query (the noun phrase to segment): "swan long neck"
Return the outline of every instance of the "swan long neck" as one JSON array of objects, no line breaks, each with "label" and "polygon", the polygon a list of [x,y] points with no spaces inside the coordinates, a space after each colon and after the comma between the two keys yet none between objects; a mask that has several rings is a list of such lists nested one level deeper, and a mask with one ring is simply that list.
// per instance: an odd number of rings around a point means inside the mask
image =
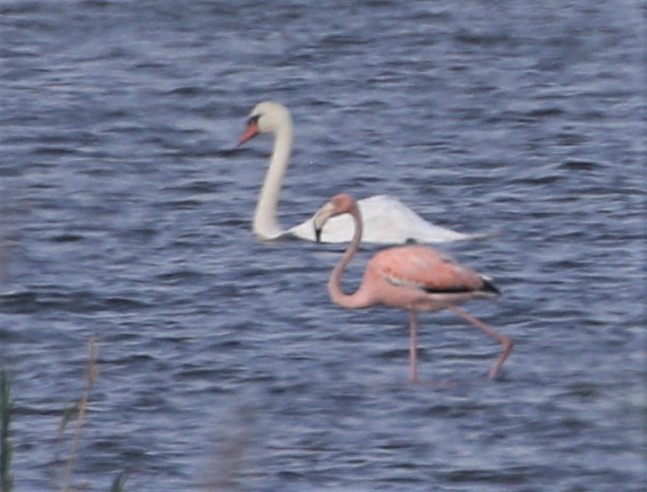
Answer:
[{"label": "swan long neck", "polygon": [[291,120],[287,119],[274,131],[274,145],[269,164],[254,215],[253,226],[253,231],[257,236],[268,239],[280,236],[282,232],[277,220],[277,211],[279,196],[284,175],[288,166],[293,143],[293,126]]},{"label": "swan long neck", "polygon": [[361,241],[363,226],[360,212],[356,202],[350,212],[355,225],[354,234],[352,240],[339,263],[334,268],[331,274],[328,284],[328,289],[332,300],[340,306],[348,308],[364,308],[376,304],[369,292],[368,285],[363,282],[357,290],[352,294],[345,294],[342,289],[341,284],[341,278],[347,266],[358,250]]}]

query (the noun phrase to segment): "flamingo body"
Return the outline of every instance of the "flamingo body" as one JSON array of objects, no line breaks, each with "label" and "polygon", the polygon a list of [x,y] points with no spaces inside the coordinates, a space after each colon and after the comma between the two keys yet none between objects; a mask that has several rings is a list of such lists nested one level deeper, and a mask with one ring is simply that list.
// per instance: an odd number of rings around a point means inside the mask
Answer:
[{"label": "flamingo body", "polygon": [[[286,236],[290,236],[309,241],[315,241],[312,219],[285,230],[280,227],[277,217],[278,200],[283,179],[289,163],[293,142],[293,121],[289,110],[281,104],[273,101],[266,101],[258,104],[253,108],[247,121],[247,127],[240,139],[239,145],[262,133],[268,133],[274,135],[274,145],[267,172],[259,197],[253,221],[253,233],[262,239],[275,239]],[[397,198],[386,195],[375,195],[357,202],[363,215],[365,229],[362,241],[366,243],[399,244],[409,241],[424,243],[439,243],[488,237],[488,234],[466,234],[435,225],[426,221]],[[340,216],[332,219],[320,238],[320,242],[333,243],[349,242],[352,238],[354,226],[351,217]]]},{"label": "flamingo body", "polygon": [[334,268],[329,280],[328,289],[334,302],[346,308],[365,308],[380,304],[407,310],[410,315],[410,342],[411,380],[417,380],[416,356],[417,352],[417,316],[420,312],[448,309],[484,331],[502,344],[503,350],[491,372],[490,377],[496,377],[513,347],[513,341],[456,306],[474,298],[496,298],[500,293],[488,277],[456,262],[440,251],[421,245],[407,245],[385,249],[373,256],[367,264],[362,282],[356,292],[349,294],[343,292],[340,283],[344,270],[359,247],[363,231],[362,215],[353,197],[347,194],[339,194],[334,197],[316,213],[312,220],[317,236],[331,218],[347,214],[354,220],[355,232],[352,241],[341,260]]},{"label": "flamingo body", "polygon": [[455,262],[448,256],[436,250],[427,247],[416,245],[411,245],[383,250],[374,256],[370,264],[380,268],[386,280],[395,285],[414,286],[425,292],[431,293],[478,292],[485,284],[483,276]]}]

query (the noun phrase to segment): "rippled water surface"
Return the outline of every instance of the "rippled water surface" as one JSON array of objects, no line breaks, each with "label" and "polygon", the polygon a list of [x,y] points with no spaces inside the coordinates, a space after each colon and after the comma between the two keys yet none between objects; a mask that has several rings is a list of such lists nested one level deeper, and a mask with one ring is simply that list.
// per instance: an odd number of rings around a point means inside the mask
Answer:
[{"label": "rippled water surface", "polygon": [[[57,490],[70,446],[72,429],[59,439],[61,416],[83,393],[88,338],[98,336],[100,374],[91,394],[72,482],[84,490],[108,490],[116,474],[126,471],[126,491],[230,490],[251,491],[355,490],[529,491],[644,490],[645,474],[644,193],[644,14],[638,2],[543,1],[286,2],[2,0],[0,4],[0,194],[3,272],[0,296],[0,364],[12,374],[14,411],[11,437],[16,491]],[[396,195],[425,217],[460,231],[502,230],[501,236],[485,241],[443,246],[458,258],[494,278],[504,294],[498,303],[472,302],[467,308],[518,342],[499,381],[485,377],[499,347],[448,312],[422,316],[419,385],[407,382],[407,315],[387,308],[350,312],[331,304],[324,285],[343,248],[295,241],[260,242],[249,230],[271,143],[265,136],[238,150],[235,145],[251,106],[262,99],[277,99],[291,107],[296,122],[296,146],[279,205],[284,227],[305,219],[332,194],[346,189],[361,197],[381,192]],[[362,263],[378,248],[367,246],[348,272],[347,290],[360,279]]]}]

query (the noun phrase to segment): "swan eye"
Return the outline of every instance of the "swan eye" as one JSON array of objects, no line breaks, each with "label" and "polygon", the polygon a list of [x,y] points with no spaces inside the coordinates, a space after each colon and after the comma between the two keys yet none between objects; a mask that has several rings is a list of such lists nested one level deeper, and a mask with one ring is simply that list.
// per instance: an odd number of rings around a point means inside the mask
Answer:
[{"label": "swan eye", "polygon": [[247,126],[251,125],[252,124],[258,124],[258,120],[259,120],[261,116],[260,112],[259,114],[255,115],[249,117],[247,121]]}]

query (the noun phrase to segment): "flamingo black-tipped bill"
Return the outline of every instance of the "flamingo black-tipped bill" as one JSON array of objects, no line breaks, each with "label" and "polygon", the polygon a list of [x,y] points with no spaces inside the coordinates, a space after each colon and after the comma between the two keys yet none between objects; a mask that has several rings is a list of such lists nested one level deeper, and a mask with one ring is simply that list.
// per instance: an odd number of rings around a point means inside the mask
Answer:
[{"label": "flamingo black-tipped bill", "polygon": [[328,220],[334,213],[334,207],[332,203],[328,202],[316,212],[312,219],[314,230],[316,242],[321,242],[321,236],[323,228],[325,224]]}]

